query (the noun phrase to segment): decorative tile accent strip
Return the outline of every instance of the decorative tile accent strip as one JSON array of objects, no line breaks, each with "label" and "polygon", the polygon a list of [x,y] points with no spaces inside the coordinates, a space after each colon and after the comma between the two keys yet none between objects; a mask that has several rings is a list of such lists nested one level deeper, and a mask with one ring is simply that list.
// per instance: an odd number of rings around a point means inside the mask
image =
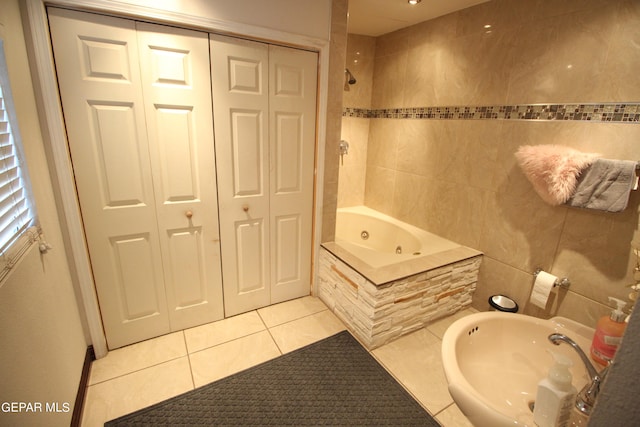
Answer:
[{"label": "decorative tile accent strip", "polygon": [[622,104],[603,103],[599,104],[533,104],[494,106],[469,106],[425,107],[382,109],[367,109],[346,107],[343,111],[343,117],[370,118],[415,119],[480,120],[484,119],[505,120],[581,121],[640,124],[640,103],[626,103]]},{"label": "decorative tile accent strip", "polygon": [[375,285],[355,270],[321,246],[319,257],[318,296],[348,327],[369,349],[373,349],[423,327],[438,319],[452,314],[470,305],[477,281],[482,255],[460,261],[379,286]]}]

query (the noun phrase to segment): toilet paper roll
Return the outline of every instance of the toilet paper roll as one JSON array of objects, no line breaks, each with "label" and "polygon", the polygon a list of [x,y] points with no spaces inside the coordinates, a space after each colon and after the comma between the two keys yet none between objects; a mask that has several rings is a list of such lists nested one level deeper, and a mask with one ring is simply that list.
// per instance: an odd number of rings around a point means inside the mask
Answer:
[{"label": "toilet paper roll", "polygon": [[549,273],[541,271],[536,275],[536,277],[530,299],[531,303],[543,309],[545,308],[551,291],[553,288],[555,283],[558,279],[557,277]]}]

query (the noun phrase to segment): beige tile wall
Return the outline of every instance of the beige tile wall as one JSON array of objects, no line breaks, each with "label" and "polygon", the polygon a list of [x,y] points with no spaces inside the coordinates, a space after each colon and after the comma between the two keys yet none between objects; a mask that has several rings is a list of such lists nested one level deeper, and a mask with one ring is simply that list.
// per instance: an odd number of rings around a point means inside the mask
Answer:
[{"label": "beige tile wall", "polygon": [[[342,85],[339,79],[330,78],[328,88],[326,134],[324,157],[323,179],[322,186],[323,192],[321,201],[315,201],[322,204],[322,228],[320,236],[322,242],[333,240],[335,229],[335,221],[338,193],[338,144],[340,140],[341,124],[340,118],[343,104],[342,97]],[[338,76],[342,74],[344,65],[347,41],[347,22],[348,0],[332,0],[331,34],[329,58],[329,76]]]},{"label": "beige tile wall", "polygon": [[[349,154],[343,157],[340,162],[339,173],[338,198],[338,207],[364,205],[365,185],[365,179],[367,164],[367,150],[370,120],[359,118],[343,118],[341,138],[349,143]],[[343,92],[343,105],[351,107],[370,109],[371,103],[376,38],[350,34],[348,38],[346,56],[346,66],[358,81],[353,85],[344,85]]]},{"label": "beige tile wall", "polygon": [[[473,306],[485,310],[489,295],[505,292],[525,307],[532,287],[534,268],[541,267],[557,276],[568,276],[572,282],[570,292],[560,292],[545,312],[526,306],[524,312],[544,317],[560,314],[593,326],[597,318],[605,312],[607,295],[626,298],[634,264],[629,244],[637,232],[640,192],[634,192],[625,213],[615,214],[548,206],[535,194],[512,156],[521,144],[559,144],[602,153],[606,158],[640,159],[640,124],[616,124],[564,121],[375,119],[344,118],[344,132],[365,132],[369,129],[364,202],[368,206],[486,253]],[[639,102],[640,98],[640,2],[633,0],[529,0],[525,1],[497,0],[376,38],[371,108],[447,106],[510,105],[521,103],[560,103]],[[349,35],[348,53],[370,39]],[[368,107],[349,104],[367,98],[350,99],[346,93],[344,107]],[[366,72],[359,75],[350,67],[361,85],[367,86]],[[354,200],[340,194],[340,201],[346,204]],[[340,182],[340,193],[348,191]]]}]

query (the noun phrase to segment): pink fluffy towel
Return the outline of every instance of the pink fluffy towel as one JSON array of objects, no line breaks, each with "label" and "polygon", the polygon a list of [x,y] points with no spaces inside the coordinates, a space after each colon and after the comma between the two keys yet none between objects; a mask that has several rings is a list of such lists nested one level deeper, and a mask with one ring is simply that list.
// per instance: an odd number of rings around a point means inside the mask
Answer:
[{"label": "pink fluffy towel", "polygon": [[536,146],[521,146],[515,154],[518,163],[540,197],[546,202],[552,205],[564,204],[575,192],[578,178],[583,170],[591,165],[601,155],[593,153],[584,153],[568,147],[556,145],[540,145]]}]

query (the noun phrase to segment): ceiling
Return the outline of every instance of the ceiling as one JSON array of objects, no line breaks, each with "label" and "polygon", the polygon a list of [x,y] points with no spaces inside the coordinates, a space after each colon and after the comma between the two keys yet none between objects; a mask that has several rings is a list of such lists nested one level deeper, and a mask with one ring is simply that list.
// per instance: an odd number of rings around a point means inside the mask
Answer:
[{"label": "ceiling", "polygon": [[409,5],[407,0],[349,0],[349,14],[348,33],[372,36],[378,36],[406,27],[485,2],[490,0],[424,0],[416,5]]}]

